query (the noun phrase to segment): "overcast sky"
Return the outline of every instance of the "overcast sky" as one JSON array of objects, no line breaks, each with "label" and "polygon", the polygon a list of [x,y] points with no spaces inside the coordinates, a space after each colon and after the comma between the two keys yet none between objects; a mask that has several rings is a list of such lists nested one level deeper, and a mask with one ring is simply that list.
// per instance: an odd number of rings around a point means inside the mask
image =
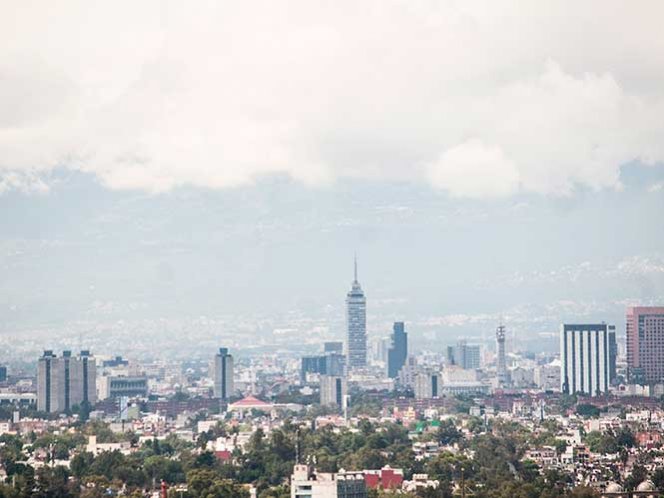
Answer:
[{"label": "overcast sky", "polygon": [[[405,229],[425,226],[437,216],[460,223],[479,231],[461,231],[462,245],[453,249],[442,234],[417,240],[434,248],[409,244],[403,255],[426,273],[438,254],[461,257],[483,241],[478,226],[497,230],[491,244],[509,247],[516,236],[522,248],[494,264],[463,261],[477,281],[528,271],[552,271],[565,265],[596,264],[595,253],[607,272],[622,262],[660,257],[664,187],[664,2],[566,1],[551,2],[465,1],[242,2],[90,1],[41,2],[0,0],[0,191],[3,288],[0,302],[9,308],[23,305],[15,287],[37,287],[38,276],[54,271],[77,273],[76,261],[58,260],[50,243],[95,245],[99,259],[86,272],[110,264],[102,242],[89,242],[90,231],[118,234],[114,253],[130,250],[142,235],[157,242],[156,255],[183,229],[210,231],[209,206],[226,206],[231,198],[240,214],[223,225],[256,229],[255,201],[274,223],[292,227],[300,241],[327,227],[361,226],[364,230],[311,244],[310,252],[329,248],[335,271],[348,265],[347,257],[364,245],[366,259],[389,263]],[[303,249],[293,248],[286,259],[276,259],[280,238],[261,231],[265,246],[255,246],[251,237],[225,242],[230,259],[262,247],[261,261],[289,267],[306,258]],[[243,290],[236,260],[218,265],[225,289]],[[165,215],[179,210],[185,192],[191,220],[150,231]],[[29,264],[35,275],[16,270],[17,247],[60,262],[54,266],[40,258]],[[201,249],[188,248],[190,259],[154,267],[188,277]],[[391,209],[387,226],[384,218],[356,218],[352,206],[360,200],[364,210]],[[136,286],[131,273],[108,275],[115,293]],[[396,222],[394,237],[366,244],[366,233],[377,233]],[[456,293],[442,279],[426,284],[428,292]],[[662,279],[663,266],[640,267],[645,279]],[[631,296],[646,300],[660,296],[659,283]],[[138,239],[120,236],[131,223],[143,224]],[[568,252],[580,236],[590,239],[582,255]],[[388,288],[395,287],[377,263],[371,272]],[[423,290],[426,274],[410,282],[413,294]],[[323,284],[292,291],[308,295],[323,292]],[[456,289],[464,282],[459,264],[452,264]],[[266,285],[272,291],[284,275],[278,272]],[[72,223],[76,226],[55,234],[51,228]],[[547,223],[557,230],[546,245]],[[245,271],[266,274],[260,263]],[[284,208],[282,196],[294,196],[293,204]],[[503,306],[527,301],[525,293]],[[190,201],[204,195],[197,212]],[[188,310],[197,313],[193,291]],[[617,230],[632,231],[627,242]],[[311,219],[300,213],[314,208]],[[571,223],[579,230],[562,232]],[[523,231],[526,211],[529,234]],[[294,272],[296,282],[307,274]]]}]

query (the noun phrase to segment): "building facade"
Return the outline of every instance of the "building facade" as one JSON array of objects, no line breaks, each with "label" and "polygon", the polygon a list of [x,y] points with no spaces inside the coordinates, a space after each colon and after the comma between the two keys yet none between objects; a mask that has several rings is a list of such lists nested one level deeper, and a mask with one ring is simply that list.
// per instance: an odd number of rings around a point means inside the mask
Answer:
[{"label": "building facade", "polygon": [[345,375],[345,366],[346,358],[342,353],[333,352],[322,355],[310,356],[302,357],[301,361],[300,378],[301,384],[307,383],[307,375],[311,373],[326,375],[341,376]]},{"label": "building facade", "polygon": [[404,365],[408,354],[407,339],[407,335],[403,322],[395,322],[393,326],[393,331],[391,345],[388,351],[387,373],[389,378],[397,378],[399,372]]},{"label": "building facade", "polygon": [[[561,392],[568,394],[582,393],[593,396],[597,396],[608,393],[611,380],[615,374],[615,358],[610,357],[615,354],[615,326],[602,324],[562,324],[560,334],[561,376]],[[613,363],[614,372],[610,371]]]},{"label": "building facade", "polygon": [[631,382],[645,385],[664,382],[664,307],[629,307],[626,313],[626,336],[628,375]]},{"label": "building facade", "polygon": [[466,340],[459,340],[453,351],[453,365],[456,365],[464,369],[480,369],[480,359],[481,357],[479,345],[468,344]]},{"label": "building facade", "polygon": [[324,353],[327,354],[332,353],[343,354],[343,342],[341,341],[329,341],[324,343]]},{"label": "building facade", "polygon": [[363,472],[350,472],[326,473],[316,472],[311,466],[305,465],[295,465],[293,473],[291,477],[291,498],[367,498],[367,489]]},{"label": "building facade", "polygon": [[441,394],[442,380],[439,373],[431,372],[421,372],[416,375],[415,380],[414,394],[416,399],[425,399],[438,398]]},{"label": "building facade", "polygon": [[347,344],[346,346],[347,364],[349,370],[361,369],[366,367],[367,361],[366,311],[366,298],[357,278],[357,260],[355,260],[354,271],[354,277],[351,290],[347,293],[346,304]]},{"label": "building facade", "polygon": [[540,389],[544,391],[559,391],[561,386],[561,368],[559,364],[552,364],[548,365],[539,365],[534,370],[534,384]]},{"label": "building facade", "polygon": [[213,372],[214,380],[214,384],[213,391],[214,397],[225,401],[234,393],[234,367],[233,356],[229,353],[227,348],[219,348],[219,352],[215,355]]},{"label": "building facade", "polygon": [[110,375],[106,376],[100,376],[98,383],[98,396],[100,400],[110,398],[125,397],[129,398],[138,397],[146,398],[149,394],[148,379],[146,376],[123,376]]},{"label": "building facade", "polygon": [[62,357],[58,357],[48,349],[38,361],[37,392],[37,400],[38,410],[51,413],[57,413],[70,411],[76,406],[81,407],[85,404],[89,407],[96,403],[96,362],[88,351],[82,351],[78,357],[71,356],[71,351],[63,351]]},{"label": "building facade", "polygon": [[348,391],[347,380],[345,376],[321,375],[320,378],[320,404],[323,406],[329,406],[336,405],[339,410],[345,410]]}]

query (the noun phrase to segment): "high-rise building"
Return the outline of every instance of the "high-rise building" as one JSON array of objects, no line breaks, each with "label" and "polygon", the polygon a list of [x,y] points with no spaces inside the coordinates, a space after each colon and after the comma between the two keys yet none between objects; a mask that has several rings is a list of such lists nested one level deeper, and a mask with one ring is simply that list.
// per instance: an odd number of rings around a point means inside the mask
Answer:
[{"label": "high-rise building", "polygon": [[343,354],[334,352],[322,355],[310,356],[306,356],[301,358],[300,380],[302,384],[307,383],[307,374],[312,373],[324,375],[328,375],[341,376],[345,375],[345,366],[346,358]]},{"label": "high-rise building", "polygon": [[70,351],[65,351],[59,359],[51,350],[47,350],[38,361],[38,375],[37,379],[38,401],[38,410],[53,413],[69,411],[77,406],[81,407],[85,404],[91,407],[96,401],[96,364],[94,358],[86,351],[82,351],[78,357],[73,357]]},{"label": "high-rise building", "polygon": [[7,367],[3,366],[0,366],[0,382],[5,382],[7,379]]},{"label": "high-rise building", "polygon": [[631,382],[642,384],[649,384],[662,383],[664,379],[664,307],[628,307],[626,317],[626,336],[628,375]]},{"label": "high-rise building", "polygon": [[508,384],[508,374],[506,362],[505,340],[506,338],[506,327],[501,323],[498,327],[496,331],[497,357],[497,379],[499,387]]},{"label": "high-rise building", "polygon": [[464,369],[480,369],[480,345],[467,344],[467,340],[459,340],[456,347],[453,352],[454,364]]},{"label": "high-rise building", "polygon": [[438,398],[441,394],[442,383],[440,373],[428,371],[419,372],[415,377],[415,384],[414,393],[416,399],[425,399]]},{"label": "high-rise building", "polygon": [[391,345],[390,349],[388,351],[388,356],[387,373],[389,378],[396,378],[399,372],[404,365],[408,354],[407,339],[407,335],[403,322],[395,322],[393,326],[393,331]]},{"label": "high-rise building", "polygon": [[611,372],[611,364],[615,365],[615,358],[611,358],[615,349],[615,327],[604,323],[599,324],[563,324],[561,328],[560,343],[561,365],[561,392],[568,394],[582,393],[594,396],[608,393],[611,377],[616,374]]},{"label": "high-rise building", "polygon": [[335,405],[341,410],[346,408],[347,386],[347,380],[345,376],[322,375],[320,377],[320,404],[324,406]]},{"label": "high-rise building", "polygon": [[343,342],[341,341],[329,341],[324,343],[324,352],[325,354],[332,353],[343,354]]},{"label": "high-rise building", "polygon": [[215,355],[213,372],[214,378],[214,386],[213,391],[214,397],[222,400],[226,400],[233,394],[234,388],[234,369],[233,356],[229,354],[227,348],[219,348],[219,352]]},{"label": "high-rise building", "polygon": [[455,349],[454,346],[447,346],[446,351],[446,366],[452,366],[456,365],[455,353]]},{"label": "high-rise building", "polygon": [[338,376],[345,376],[346,358],[343,354],[339,353],[330,353],[325,355],[325,372],[327,375]]},{"label": "high-rise building", "polygon": [[347,342],[347,365],[349,370],[360,369],[366,367],[367,347],[366,324],[366,298],[357,278],[357,261],[355,258],[354,271],[354,278],[351,289],[347,294],[346,302]]},{"label": "high-rise building", "polygon": [[326,357],[323,355],[318,355],[316,356],[308,356],[302,357],[301,361],[300,378],[301,383],[304,384],[307,380],[307,374],[311,373],[324,374],[327,372],[326,363]]},{"label": "high-rise building", "polygon": [[417,358],[411,355],[407,357],[404,365],[401,369],[398,374],[398,382],[401,386],[410,388],[414,390],[416,376],[421,371],[417,363]]}]

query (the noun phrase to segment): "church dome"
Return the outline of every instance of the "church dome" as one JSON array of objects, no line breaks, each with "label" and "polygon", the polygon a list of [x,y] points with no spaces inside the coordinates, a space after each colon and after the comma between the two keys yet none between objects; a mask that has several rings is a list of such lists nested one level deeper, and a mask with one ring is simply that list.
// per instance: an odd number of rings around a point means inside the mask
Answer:
[{"label": "church dome", "polygon": [[605,490],[606,493],[619,493],[623,492],[623,487],[619,484],[614,482],[610,482],[607,486]]},{"label": "church dome", "polygon": [[656,491],[656,489],[652,481],[648,480],[646,480],[642,482],[637,486],[636,491],[640,492],[649,491]]}]

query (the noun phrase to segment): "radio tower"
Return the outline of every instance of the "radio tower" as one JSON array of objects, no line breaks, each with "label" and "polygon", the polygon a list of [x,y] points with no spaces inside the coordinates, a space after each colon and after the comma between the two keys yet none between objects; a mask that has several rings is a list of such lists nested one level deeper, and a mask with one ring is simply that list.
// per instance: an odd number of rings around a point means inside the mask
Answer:
[{"label": "radio tower", "polygon": [[505,343],[506,333],[506,328],[501,321],[496,330],[497,352],[497,380],[499,386],[505,386],[508,382],[508,377],[506,363]]}]

